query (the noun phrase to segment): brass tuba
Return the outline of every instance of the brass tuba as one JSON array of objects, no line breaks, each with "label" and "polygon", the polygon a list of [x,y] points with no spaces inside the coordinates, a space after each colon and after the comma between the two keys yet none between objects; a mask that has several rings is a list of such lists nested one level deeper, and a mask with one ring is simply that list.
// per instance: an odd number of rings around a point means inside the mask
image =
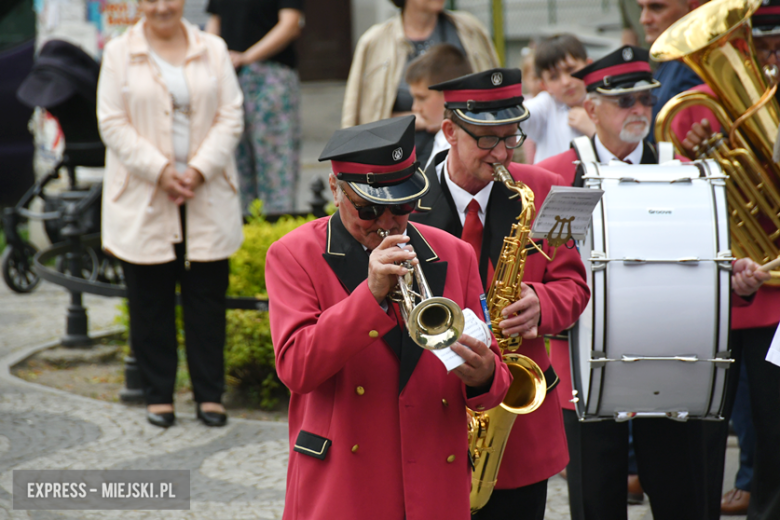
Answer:
[{"label": "brass tuba", "polygon": [[[454,301],[443,297],[434,297],[420,266],[414,267],[410,262],[404,262],[403,266],[409,270],[406,275],[398,277],[398,284],[388,297],[393,301],[397,302],[411,338],[419,346],[428,350],[436,350],[445,348],[456,342],[463,333],[465,321],[462,311]],[[378,228],[377,233],[384,239],[390,232]],[[417,282],[419,293],[413,290],[413,281]]]},{"label": "brass tuba", "polygon": [[[522,341],[522,337],[506,338],[497,333],[496,338],[504,360],[513,376],[513,381],[503,401],[498,407],[482,412],[467,410],[469,417],[468,435],[470,455],[473,463],[472,486],[470,497],[471,511],[475,512],[486,505],[493,491],[507,440],[517,415],[531,413],[543,403],[546,395],[546,383],[544,375],[539,366],[529,357],[516,353]],[[508,189],[517,193],[522,204],[522,211],[513,225],[509,236],[505,237],[501,254],[497,262],[493,279],[487,295],[488,314],[494,331],[499,331],[498,324],[503,319],[501,313],[504,308],[519,298],[529,243],[536,247],[529,237],[531,224],[535,216],[534,197],[533,191],[521,182],[515,181],[503,165],[497,163],[492,166],[494,179],[505,184]]]},{"label": "brass tuba", "polygon": [[[749,257],[761,265],[776,258],[780,252],[776,242],[780,235],[780,167],[772,160],[773,146],[777,138],[780,119],[780,107],[774,96],[777,89],[778,69],[773,66],[760,69],[753,44],[750,17],[761,4],[761,0],[712,0],[683,17],[661,34],[650,50],[653,59],[660,62],[679,59],[697,73],[714,91],[717,98],[701,92],[685,92],[671,99],[658,114],[655,130],[656,141],[672,141],[678,150],[683,150],[679,139],[671,130],[672,121],[680,110],[693,105],[701,105],[713,111],[727,138],[718,133],[700,147],[697,158],[709,157],[716,160],[728,175],[727,194],[730,216],[731,247],[736,257]],[[771,284],[780,284],[780,271],[772,271]]]}]

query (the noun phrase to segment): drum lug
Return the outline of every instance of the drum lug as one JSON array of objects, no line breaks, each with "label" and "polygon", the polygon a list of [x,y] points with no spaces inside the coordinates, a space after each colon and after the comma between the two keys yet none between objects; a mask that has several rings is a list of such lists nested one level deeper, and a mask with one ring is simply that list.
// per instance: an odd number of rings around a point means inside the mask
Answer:
[{"label": "drum lug", "polygon": [[716,256],[716,260],[719,268],[728,271],[732,271],[732,263],[735,259],[732,255],[731,250],[719,251]]},{"label": "drum lug", "polygon": [[607,263],[603,261],[606,260],[606,253],[599,251],[592,251],[590,259],[591,265],[591,270],[595,272],[598,271],[605,270],[607,266]]},{"label": "drum lug", "polygon": [[578,390],[574,389],[573,388],[572,393],[573,398],[570,400],[568,401],[575,404],[579,402],[578,394]]},{"label": "drum lug", "polygon": [[591,355],[590,364],[592,369],[600,368],[604,368],[607,361],[606,357],[606,353],[602,351],[591,351]]},{"label": "drum lug", "polygon": [[726,369],[730,368],[731,364],[735,362],[735,360],[731,358],[731,350],[721,351],[717,353],[713,362],[717,368]]}]

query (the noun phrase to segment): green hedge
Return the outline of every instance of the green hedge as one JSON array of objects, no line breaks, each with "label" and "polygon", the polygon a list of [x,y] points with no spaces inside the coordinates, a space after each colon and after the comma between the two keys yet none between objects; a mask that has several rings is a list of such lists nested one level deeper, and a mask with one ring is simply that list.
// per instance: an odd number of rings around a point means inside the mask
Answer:
[{"label": "green hedge", "polygon": [[[227,314],[227,330],[225,354],[226,370],[229,383],[249,391],[252,396],[257,398],[259,406],[264,409],[273,409],[286,390],[276,376],[274,354],[270,331],[268,313],[244,310],[230,310]],[[261,298],[267,298],[265,280],[265,257],[271,244],[289,232],[311,220],[313,216],[303,218],[283,217],[275,223],[269,223],[262,217],[260,204],[257,200],[251,210],[252,216],[244,227],[244,241],[242,247],[230,258],[230,281],[228,296],[253,296]]]}]

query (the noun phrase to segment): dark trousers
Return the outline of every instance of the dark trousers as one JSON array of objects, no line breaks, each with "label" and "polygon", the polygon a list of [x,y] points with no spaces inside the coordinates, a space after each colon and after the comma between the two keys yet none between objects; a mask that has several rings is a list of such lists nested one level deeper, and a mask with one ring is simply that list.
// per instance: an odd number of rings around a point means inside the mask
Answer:
[{"label": "dark trousers", "polygon": [[[650,499],[654,520],[701,520],[719,517],[720,489],[714,496],[708,486],[707,472],[718,471],[707,464],[708,447],[705,442],[705,431],[712,424],[701,421],[677,422],[667,419],[637,419],[632,421],[633,437],[639,478]],[[569,491],[571,516],[573,520],[625,520],[627,514],[628,422],[607,421],[582,423],[578,421],[575,411],[563,410],[570,455],[570,462],[567,469],[567,482]]]},{"label": "dark trousers", "polygon": [[494,490],[486,506],[472,516],[472,520],[544,520],[547,494],[547,479],[540,482],[519,488],[502,490]]},{"label": "dark trousers", "polygon": [[746,365],[742,363],[740,369],[739,382],[736,397],[731,416],[731,422],[738,439],[740,454],[740,462],[734,485],[734,488],[750,492],[752,485],[755,448],[755,433],[750,406],[750,393]]},{"label": "dark trousers", "polygon": [[176,261],[161,264],[143,265],[122,262],[128,293],[131,344],[144,380],[144,391],[147,404],[172,404],[178,363],[176,331],[175,296],[177,282],[181,290],[187,360],[195,402],[220,402],[224,387],[224,354],[226,315],[226,303],[225,296],[228,284],[228,260],[209,262],[191,262],[189,270],[184,267],[184,245],[176,244]]},{"label": "dark trousers", "polygon": [[745,366],[747,373],[752,415],[755,432],[755,451],[753,481],[748,520],[775,520],[780,518],[780,367],[766,361],[765,358],[776,328],[767,327],[732,331],[732,348],[737,356]]}]

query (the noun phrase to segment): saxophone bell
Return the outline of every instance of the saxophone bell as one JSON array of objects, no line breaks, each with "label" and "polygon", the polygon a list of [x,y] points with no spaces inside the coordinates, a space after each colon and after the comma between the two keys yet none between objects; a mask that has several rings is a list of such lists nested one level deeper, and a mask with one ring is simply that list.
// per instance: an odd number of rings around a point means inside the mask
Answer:
[{"label": "saxophone bell", "polygon": [[[399,303],[401,313],[411,338],[418,345],[427,350],[437,350],[445,348],[456,342],[462,334],[465,327],[465,320],[462,311],[455,302],[447,298],[433,296],[427,281],[419,264],[415,267],[411,262],[406,261],[401,264],[410,271],[406,275],[398,276],[398,282],[396,288],[387,296],[393,301]],[[389,235],[389,231],[380,228],[376,231],[383,239]],[[419,289],[419,293],[413,290],[413,285],[415,280]]]}]

